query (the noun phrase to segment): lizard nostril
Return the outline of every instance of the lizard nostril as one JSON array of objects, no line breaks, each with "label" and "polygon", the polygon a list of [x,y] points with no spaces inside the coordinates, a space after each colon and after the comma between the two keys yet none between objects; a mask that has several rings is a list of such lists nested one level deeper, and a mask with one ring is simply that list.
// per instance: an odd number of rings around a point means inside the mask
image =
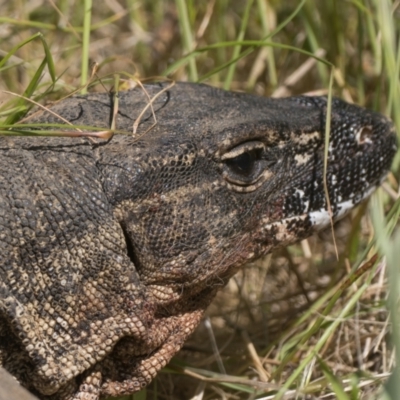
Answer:
[{"label": "lizard nostril", "polygon": [[363,128],[362,126],[356,134],[356,138],[357,142],[359,145],[367,143],[372,143],[371,135],[372,136],[373,135],[373,131],[371,126],[364,126]]}]

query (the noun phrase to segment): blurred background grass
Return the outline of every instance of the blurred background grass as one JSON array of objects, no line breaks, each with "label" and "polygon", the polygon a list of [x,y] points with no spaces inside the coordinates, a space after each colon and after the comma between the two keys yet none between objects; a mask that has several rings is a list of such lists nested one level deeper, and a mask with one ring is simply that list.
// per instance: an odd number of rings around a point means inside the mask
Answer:
[{"label": "blurred background grass", "polygon": [[[396,0],[242,0],[176,1],[146,0],[107,0],[99,2],[64,0],[0,0],[0,121],[3,129],[24,116],[34,104],[14,95],[23,95],[44,104],[76,91],[103,91],[112,89],[113,73],[132,80],[166,76],[173,79],[205,82],[219,87],[278,97],[302,93],[326,94],[332,64],[335,95],[389,115],[400,133],[399,39],[400,2]],[[397,375],[385,393],[382,387],[395,363],[396,357],[392,343],[400,343],[398,323],[400,236],[392,234],[398,224],[399,204],[399,153],[391,174],[370,205],[364,204],[336,226],[335,234],[340,256],[336,259],[331,233],[323,232],[300,244],[277,252],[245,268],[235,276],[212,304],[205,319],[183,349],[146,390],[126,398],[135,399],[341,399],[398,398]],[[388,297],[387,277],[389,270],[391,291]],[[392,342],[389,337],[392,330],[395,334]]]}]

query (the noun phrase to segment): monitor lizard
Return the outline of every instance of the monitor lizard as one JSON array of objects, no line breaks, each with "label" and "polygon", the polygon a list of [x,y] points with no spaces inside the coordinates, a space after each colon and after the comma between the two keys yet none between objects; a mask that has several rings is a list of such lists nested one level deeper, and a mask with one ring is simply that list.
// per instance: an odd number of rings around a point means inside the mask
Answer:
[{"label": "monitor lizard", "polygon": [[329,213],[324,188],[324,144],[327,101],[325,97],[296,97],[276,99],[225,91],[201,84],[177,83],[169,89],[164,82],[119,92],[117,110],[112,96],[107,92],[69,98],[30,118],[30,122],[97,126],[101,130],[107,130],[114,119],[118,129],[130,134],[117,134],[107,141],[95,141],[85,138],[1,137],[0,145],[0,364],[40,399],[90,400],[133,393],[146,386],[180,348],[199,322],[204,311],[216,293],[241,266],[273,250],[304,238],[341,217],[375,190],[387,173],[396,150],[395,129],[387,117],[337,99],[333,99],[326,180],[331,208]]}]

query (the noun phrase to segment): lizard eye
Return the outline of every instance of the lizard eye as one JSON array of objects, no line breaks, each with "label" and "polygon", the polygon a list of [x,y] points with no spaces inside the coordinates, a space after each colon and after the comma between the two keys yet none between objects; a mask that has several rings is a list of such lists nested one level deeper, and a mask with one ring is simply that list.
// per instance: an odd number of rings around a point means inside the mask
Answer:
[{"label": "lizard eye", "polygon": [[252,175],[257,164],[257,160],[260,159],[258,152],[255,150],[251,150],[241,154],[233,158],[226,160],[226,164],[233,173],[248,177]]},{"label": "lizard eye", "polygon": [[239,145],[223,155],[221,159],[225,164],[223,176],[229,182],[241,186],[246,186],[254,184],[262,176],[264,161],[263,163],[262,155],[265,147],[262,142],[250,141],[252,142],[246,142]]}]

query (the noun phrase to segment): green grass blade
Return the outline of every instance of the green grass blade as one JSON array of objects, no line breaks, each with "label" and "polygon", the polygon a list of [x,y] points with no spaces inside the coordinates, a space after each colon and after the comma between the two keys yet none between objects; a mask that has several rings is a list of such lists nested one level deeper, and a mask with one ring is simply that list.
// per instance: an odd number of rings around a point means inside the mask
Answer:
[{"label": "green grass blade", "polygon": [[[176,0],[177,10],[178,10],[179,20],[184,49],[186,53],[191,51],[193,48],[193,41],[192,32],[189,19],[188,12],[186,4],[186,0]],[[189,65],[189,77],[191,81],[198,81],[198,76],[197,69],[195,60],[193,57],[188,59]]]},{"label": "green grass blade", "polygon": [[52,24],[50,24],[34,21],[25,20],[9,18],[10,17],[0,17],[0,23],[7,24],[15,25],[16,26],[20,26],[24,28],[30,27],[32,28],[36,28],[46,30],[55,30],[56,26]]},{"label": "green grass blade", "polygon": [[18,98],[15,105],[17,108],[21,108],[21,110],[10,115],[6,119],[4,125],[11,125],[16,122],[24,116],[28,112],[31,107],[25,105],[27,104],[25,99],[31,97],[39,85],[42,74],[47,63],[47,58],[44,58],[38,69],[36,71],[26,90],[23,93],[22,97]]},{"label": "green grass blade", "polygon": [[20,49],[29,43],[39,38],[43,46],[46,57],[45,58],[46,63],[48,66],[49,73],[52,79],[53,83],[56,81],[56,76],[55,67],[52,55],[47,43],[44,38],[41,32],[33,35],[28,38],[12,48],[0,61],[0,71],[10,58]]},{"label": "green grass blade", "polygon": [[[228,47],[240,45],[241,46],[249,46],[253,49],[255,48],[267,46],[288,50],[309,56],[328,66],[332,67],[333,66],[330,62],[307,51],[293,46],[268,41],[258,40],[244,40],[239,42],[235,41],[225,42],[218,43],[200,48],[195,50],[172,65],[163,73],[166,75],[173,73],[177,69],[186,63],[188,59],[195,57],[200,53],[216,49],[223,47]],[[207,74],[199,79],[201,80],[205,79],[211,75]]]},{"label": "green grass blade", "polygon": [[42,37],[42,35],[40,32],[31,36],[17,45],[15,46],[1,59],[0,64],[0,69],[4,66],[11,57],[12,56],[20,49],[27,44],[36,39]]},{"label": "green grass blade", "polygon": [[[306,32],[306,37],[310,47],[313,53],[316,53],[318,49],[325,47],[321,44],[319,42],[320,35],[315,30],[319,28],[319,27],[314,28],[313,24],[311,23],[310,19],[312,19],[313,13],[313,6],[311,3],[307,3],[307,5],[304,9],[300,15]],[[329,74],[325,65],[319,63],[317,67],[320,78],[322,82],[323,86],[327,86],[329,81]]]},{"label": "green grass blade", "polygon": [[334,320],[329,323],[321,333],[321,337],[312,349],[310,348],[308,355],[304,357],[301,361],[299,365],[286,381],[275,397],[275,400],[279,400],[283,398],[286,392],[297,379],[306,367],[311,361],[319,352],[332,334],[338,327],[339,324],[348,316],[355,305],[359,300],[361,296],[368,286],[364,283],[357,291],[349,300],[349,301],[340,313]]},{"label": "green grass blade", "polygon": [[[246,7],[241,21],[241,25],[238,33],[237,42],[240,43],[244,38],[247,26],[250,13],[251,5],[252,7],[253,0],[248,0],[246,3]],[[230,88],[235,71],[237,61],[234,61],[229,65],[226,78],[223,87],[226,91]],[[231,60],[237,60],[239,56],[241,49],[241,45],[239,44],[234,46],[232,58]]]},{"label": "green grass blade", "polygon": [[[227,62],[215,68],[208,73],[196,80],[200,82],[206,80],[211,76],[230,66],[238,61],[242,58],[248,55],[258,47],[262,44],[257,45],[259,46],[251,47],[242,52],[238,57],[234,58]],[[260,41],[254,41],[258,43],[265,42],[271,37],[279,33],[299,12],[304,5],[307,0],[301,0],[297,7],[295,9],[283,22],[279,24],[277,28],[267,35]],[[196,57],[198,51],[202,49],[198,49],[194,51],[171,65],[161,74],[166,77],[186,62],[188,58]],[[243,41],[239,42],[235,41],[233,42],[222,42],[225,43],[234,43],[237,45],[242,44],[246,42],[250,44],[251,41]],[[219,43],[213,48],[220,48],[225,47]],[[206,46],[202,48],[210,50],[210,46]],[[292,49],[301,50],[292,46],[288,46]]]},{"label": "green grass blade", "polygon": [[[43,36],[39,36],[39,37],[41,41],[46,55],[45,60],[48,67],[48,70],[53,83],[54,84],[57,78],[56,79],[56,74],[54,62],[51,52],[51,51],[46,41]],[[31,94],[32,96],[33,92],[33,90]]]},{"label": "green grass blade", "polygon": [[349,396],[346,393],[341,382],[339,380],[333,373],[331,369],[328,366],[323,360],[323,359],[317,356],[317,361],[322,371],[328,382],[329,382],[332,389],[336,396],[336,400],[349,400]]},{"label": "green grass blade", "polygon": [[91,24],[92,4],[92,0],[84,0],[84,16],[83,31],[82,52],[81,75],[81,80],[80,82],[82,87],[81,92],[83,94],[87,93],[88,72],[89,66],[89,50],[90,38]]}]

